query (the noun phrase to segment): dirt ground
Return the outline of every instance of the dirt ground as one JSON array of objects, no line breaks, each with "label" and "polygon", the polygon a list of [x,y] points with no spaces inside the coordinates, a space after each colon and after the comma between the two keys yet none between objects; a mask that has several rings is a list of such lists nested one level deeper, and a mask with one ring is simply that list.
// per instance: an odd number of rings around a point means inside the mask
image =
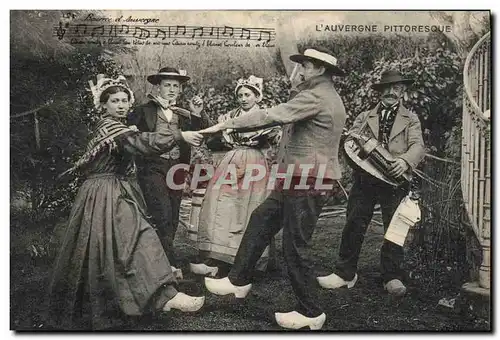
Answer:
[{"label": "dirt ground", "polygon": [[[445,271],[439,281],[449,284],[433,287],[421,284],[418,278],[407,282],[408,292],[404,299],[396,300],[389,298],[383,289],[379,271],[379,249],[383,239],[382,228],[372,224],[366,236],[359,264],[359,280],[354,288],[331,291],[322,289],[320,293],[322,304],[328,316],[323,331],[485,331],[491,329],[490,322],[473,316],[460,308],[449,308],[438,305],[439,299],[456,297],[462,284],[453,278],[453,271]],[[258,279],[255,283],[249,296],[244,301],[239,301],[230,296],[220,297],[208,293],[202,284],[202,278],[187,272],[188,263],[197,254],[187,236],[186,231],[180,228],[177,239],[177,246],[185,278],[180,289],[190,293],[206,293],[206,302],[201,311],[193,314],[183,314],[179,312],[145,317],[130,324],[127,329],[151,331],[279,331],[283,330],[274,322],[273,314],[277,311],[291,311],[295,305],[295,299],[288,281],[280,250],[277,255],[279,265],[276,271]],[[33,262],[30,258],[11,257],[11,329],[21,331],[45,330],[44,311],[45,291],[51,263]],[[343,216],[321,218],[314,236],[311,252],[316,259],[318,274],[326,274],[332,271],[338,249],[342,230],[345,220]]]}]

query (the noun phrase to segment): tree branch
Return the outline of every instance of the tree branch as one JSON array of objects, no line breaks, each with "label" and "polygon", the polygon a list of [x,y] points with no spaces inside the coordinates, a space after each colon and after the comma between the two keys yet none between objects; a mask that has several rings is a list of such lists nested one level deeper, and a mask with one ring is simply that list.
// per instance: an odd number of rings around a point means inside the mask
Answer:
[{"label": "tree branch", "polygon": [[10,116],[10,119],[17,118],[32,114],[42,109],[51,105],[52,103],[53,102],[48,102],[34,109],[17,114]]}]

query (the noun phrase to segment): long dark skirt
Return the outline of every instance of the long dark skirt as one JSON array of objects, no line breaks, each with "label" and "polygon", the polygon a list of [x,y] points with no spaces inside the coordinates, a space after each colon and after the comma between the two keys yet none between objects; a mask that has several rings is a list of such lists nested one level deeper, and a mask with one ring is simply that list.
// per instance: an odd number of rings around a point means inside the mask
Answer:
[{"label": "long dark skirt", "polygon": [[80,189],[71,212],[68,225],[56,263],[50,284],[50,321],[54,326],[64,329],[96,329],[111,328],[123,322],[123,316],[139,316],[154,309],[156,295],[160,292],[163,285],[175,282],[169,263],[156,232],[145,218],[143,197],[135,180],[129,180],[110,174],[89,176]]}]

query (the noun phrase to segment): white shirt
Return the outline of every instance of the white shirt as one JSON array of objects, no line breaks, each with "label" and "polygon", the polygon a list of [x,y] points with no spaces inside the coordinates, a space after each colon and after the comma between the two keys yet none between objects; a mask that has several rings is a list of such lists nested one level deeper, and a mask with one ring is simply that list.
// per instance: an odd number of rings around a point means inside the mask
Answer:
[{"label": "white shirt", "polygon": [[161,107],[160,107],[163,114],[163,118],[164,118],[170,123],[172,119],[173,115],[173,113],[171,109],[165,109]]}]

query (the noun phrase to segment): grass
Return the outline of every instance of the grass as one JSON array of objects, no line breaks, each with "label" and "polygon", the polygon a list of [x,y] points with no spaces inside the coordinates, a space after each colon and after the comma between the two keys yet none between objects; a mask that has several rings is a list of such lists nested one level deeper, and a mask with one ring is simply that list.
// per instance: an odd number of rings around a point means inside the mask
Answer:
[{"label": "grass", "polygon": [[[383,240],[383,229],[376,224],[372,224],[366,236],[359,264],[359,280],[354,288],[333,291],[321,289],[319,296],[328,318],[322,330],[329,331],[468,331],[490,330],[489,320],[477,319],[463,311],[444,308],[438,305],[438,299],[456,297],[459,291],[460,284],[451,284],[430,288],[419,284],[419,279],[408,280],[408,293],[404,299],[392,300],[383,290],[379,270],[380,247]],[[222,297],[213,295],[206,291],[202,283],[202,278],[187,272],[188,263],[196,254],[193,244],[188,240],[186,230],[180,226],[176,243],[185,278],[180,290],[195,294],[202,293],[206,294],[206,304],[199,313],[185,314],[178,312],[153,316],[149,315],[129,323],[125,329],[136,331],[279,331],[283,330],[275,323],[273,316],[276,311],[291,311],[295,305],[295,299],[288,281],[280,250],[278,253],[278,270],[256,280],[249,296],[245,300],[239,301],[229,296]],[[11,329],[22,331],[45,330],[45,323],[43,319],[45,295],[43,289],[46,285],[51,266],[51,262],[39,260],[35,261],[29,256],[11,256]],[[315,232],[310,253],[316,259],[318,275],[330,273],[334,265],[345,220],[344,216],[321,218]],[[439,282],[452,282],[453,270],[443,270]]]}]

